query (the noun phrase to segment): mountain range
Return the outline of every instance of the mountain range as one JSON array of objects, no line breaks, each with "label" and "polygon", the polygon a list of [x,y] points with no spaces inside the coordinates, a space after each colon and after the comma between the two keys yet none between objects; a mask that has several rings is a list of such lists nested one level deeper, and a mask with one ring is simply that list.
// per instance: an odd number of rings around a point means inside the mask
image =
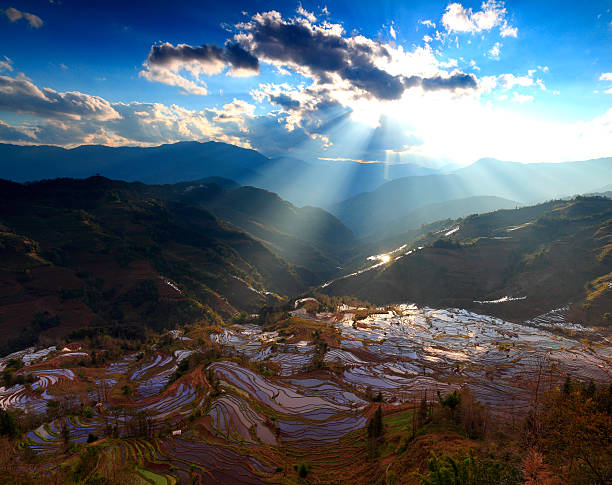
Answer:
[{"label": "mountain range", "polygon": [[313,205],[325,208],[355,194],[374,189],[383,183],[394,178],[435,173],[432,169],[410,164],[385,165],[318,160],[311,163],[289,157],[270,159],[256,151],[218,142],[181,142],[153,147],[112,147],[96,145],[84,146],[68,149],[52,146],[27,146],[0,144],[0,178],[21,182],[62,177],[85,178],[98,174],[108,178],[129,181],[138,181],[150,184],[169,184],[215,176],[231,179],[243,185],[252,185],[270,190],[297,205]]},{"label": "mountain range", "polygon": [[[82,146],[71,149],[48,146],[24,146],[0,144],[0,178],[21,182],[61,177],[84,178],[98,174],[115,180],[138,181],[149,184],[169,184],[211,177],[218,177],[269,190],[295,205],[322,207],[336,216],[359,238],[373,239],[371,235],[400,233],[421,223],[447,217],[457,217],[520,205],[529,205],[553,199],[591,192],[604,192],[606,183],[612,178],[612,158],[576,162],[523,164],[492,159],[482,159],[466,167],[441,171],[410,164],[389,164],[323,160],[305,161],[289,157],[271,159],[253,150],[217,142],[180,142],[153,147],[128,147]],[[464,199],[459,204],[450,201]]]},{"label": "mountain range", "polygon": [[[378,231],[380,227],[407,216],[417,208],[432,204],[477,196],[494,196],[508,199],[522,205],[529,205],[548,200],[596,191],[607,181],[612,179],[612,157],[578,162],[526,164],[485,159],[449,174],[403,177],[386,183],[374,190],[353,196],[329,209],[359,236]],[[397,232],[404,231],[405,227],[397,227]],[[490,206],[489,210],[503,207]]]}]

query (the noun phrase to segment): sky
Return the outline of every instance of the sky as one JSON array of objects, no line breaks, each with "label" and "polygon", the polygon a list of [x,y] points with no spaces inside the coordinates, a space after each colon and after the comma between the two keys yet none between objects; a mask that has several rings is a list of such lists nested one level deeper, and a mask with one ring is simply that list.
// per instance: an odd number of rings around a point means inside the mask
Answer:
[{"label": "sky", "polygon": [[222,1],[131,2],[66,0],[0,1],[0,143],[47,144],[69,147],[88,144],[151,146],[187,140],[220,141],[254,149],[270,157],[289,156],[313,162],[414,163],[425,166],[466,165],[487,157],[520,162],[556,162],[612,156],[612,0],[568,1],[384,1],[272,2]]}]

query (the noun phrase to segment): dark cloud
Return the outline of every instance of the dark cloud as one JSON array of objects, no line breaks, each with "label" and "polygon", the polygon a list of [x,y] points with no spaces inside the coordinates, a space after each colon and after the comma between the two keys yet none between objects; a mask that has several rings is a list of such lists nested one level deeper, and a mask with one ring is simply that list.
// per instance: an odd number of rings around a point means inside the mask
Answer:
[{"label": "dark cloud", "polygon": [[232,68],[246,71],[250,71],[255,73],[259,72],[259,63],[257,58],[237,43],[228,42],[225,47],[225,56]]},{"label": "dark cloud", "polygon": [[476,88],[475,76],[457,72],[446,78],[439,76],[428,78],[393,75],[376,66],[376,61],[385,58],[390,60],[391,56],[386,47],[376,41],[342,37],[337,31],[318,28],[303,20],[297,19],[285,21],[275,11],[254,16],[252,21],[244,25],[246,33],[238,36],[249,50],[261,59],[271,62],[288,65],[304,70],[322,84],[331,81],[330,75],[335,74],[355,87],[380,100],[395,100],[401,97],[405,89],[416,86],[421,86],[426,90],[448,90]]},{"label": "dark cloud", "polygon": [[290,97],[290,96],[284,93],[276,95],[270,95],[269,98],[270,103],[280,106],[284,109],[288,111],[299,109],[301,105],[299,101]]},{"label": "dark cloud", "polygon": [[445,78],[439,76],[431,78],[426,78],[422,80],[422,85],[423,89],[429,91],[436,90],[475,89],[477,86],[477,81],[474,75],[458,72],[453,74],[449,77]]},{"label": "dark cloud", "polygon": [[272,115],[258,116],[248,120],[247,125],[249,134],[241,133],[234,134],[242,137],[249,142],[252,147],[269,155],[273,155],[277,156],[293,152],[298,147],[302,147],[314,142],[302,128],[298,127],[290,131],[286,130],[282,124]]},{"label": "dark cloud", "polygon": [[230,65],[233,69],[255,73],[259,72],[259,64],[257,58],[247,51],[237,43],[228,42],[225,47],[220,47],[214,44],[197,46],[192,46],[185,44],[179,44],[175,46],[169,43],[158,44],[152,46],[146,61],[150,66],[171,67],[179,64],[196,62],[200,64],[204,67]]},{"label": "dark cloud", "polygon": [[437,76],[429,78],[424,78],[417,76],[408,77],[403,79],[403,83],[406,88],[410,88],[420,86],[426,91],[447,90],[453,91],[457,89],[475,89],[477,86],[477,82],[476,77],[472,74],[468,74],[460,72],[456,72],[447,77]]},{"label": "dark cloud", "polygon": [[335,73],[355,86],[380,99],[398,99],[403,91],[401,76],[394,76],[376,67],[373,60],[377,57],[391,57],[385,47],[376,43],[360,43],[325,30],[314,29],[307,23],[298,20],[284,21],[279,16],[271,14],[262,14],[245,26],[248,34],[245,38],[248,49],[261,59],[287,64],[307,69],[319,82],[330,82],[329,75]]},{"label": "dark cloud", "polygon": [[225,63],[225,58],[223,49],[213,44],[209,45],[203,45],[194,47],[186,44],[178,44],[176,47],[169,43],[164,43],[152,46],[147,61],[152,65],[167,66],[175,62],[191,62],[195,61],[203,63],[216,63],[218,62]]},{"label": "dark cloud", "polygon": [[372,66],[365,65],[358,67],[351,67],[342,72],[342,77],[347,80],[351,81],[354,86],[370,93],[375,97],[382,100],[392,100],[399,99],[404,91],[403,77],[397,76],[393,76],[382,70]]},{"label": "dark cloud", "polygon": [[[367,96],[382,100],[398,100],[406,89],[419,85],[425,90],[448,90],[477,88],[475,76],[459,72],[454,73],[447,77],[440,75],[429,78],[392,74],[379,66],[392,60],[392,51],[380,42],[360,36],[343,37],[341,27],[326,24],[316,25],[303,18],[283,19],[278,12],[271,11],[255,15],[250,21],[236,26],[239,30],[232,41],[228,41],[223,48],[214,44],[196,46],[165,43],[152,46],[141,74],[148,79],[179,87],[195,94],[206,94],[205,85],[200,81],[196,84],[177,73],[182,67],[197,76],[201,72],[217,74],[227,66],[231,67],[230,74],[239,75],[258,73],[260,61],[271,63],[281,67],[290,67],[304,75],[312,78],[319,87],[332,84],[340,79],[352,87],[356,96]],[[270,100],[288,110],[295,110],[299,106],[291,100],[279,97]]]}]

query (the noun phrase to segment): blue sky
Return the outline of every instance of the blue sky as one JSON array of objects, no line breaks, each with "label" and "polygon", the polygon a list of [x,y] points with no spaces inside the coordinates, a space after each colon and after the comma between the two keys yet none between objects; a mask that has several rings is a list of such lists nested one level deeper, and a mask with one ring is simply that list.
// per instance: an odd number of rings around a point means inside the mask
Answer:
[{"label": "blue sky", "polygon": [[234,2],[103,2],[68,0],[0,3],[0,142],[70,146],[94,143],[114,145],[150,145],[187,140],[218,140],[253,148],[269,156],[289,155],[312,161],[412,162],[435,167],[447,163],[468,164],[484,156],[525,162],[575,160],[612,155],[612,1],[566,2],[524,1],[451,2],[425,1]]}]

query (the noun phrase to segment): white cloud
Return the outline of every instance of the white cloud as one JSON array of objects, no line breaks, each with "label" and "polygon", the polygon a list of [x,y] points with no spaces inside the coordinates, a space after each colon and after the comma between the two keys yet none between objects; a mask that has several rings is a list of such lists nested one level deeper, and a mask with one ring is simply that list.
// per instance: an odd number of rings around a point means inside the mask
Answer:
[{"label": "white cloud", "polygon": [[64,118],[77,120],[84,119],[97,119],[101,121],[106,121],[120,117],[107,100],[100,97],[77,92],[59,92],[49,88],[39,88],[28,78],[20,73],[16,77],[0,76],[0,110],[7,111],[32,114],[36,116],[60,119]]},{"label": "white cloud", "polygon": [[430,20],[420,20],[419,22],[423,25],[424,25],[430,28],[436,28],[436,23],[435,23]]},{"label": "white cloud", "polygon": [[317,17],[313,13],[306,10],[302,7],[301,2],[299,5],[298,3],[297,13],[305,18],[309,21],[311,22],[315,22],[317,21]]},{"label": "white cloud", "polygon": [[396,39],[396,32],[393,26],[391,25],[389,28],[390,36],[394,39]]},{"label": "white cloud", "polygon": [[502,74],[497,77],[501,85],[505,89],[511,89],[515,86],[528,87],[534,85],[534,80],[529,76],[516,76],[512,74]]},{"label": "white cloud", "polygon": [[482,10],[474,12],[471,8],[466,8],[459,3],[452,3],[448,5],[445,12],[442,17],[442,23],[448,32],[466,32],[473,33],[492,30],[491,29],[500,25],[502,37],[512,36],[516,38],[518,30],[508,24],[505,18],[506,12],[503,1],[495,0],[489,0],[482,3]]},{"label": "white cloud", "polygon": [[24,17],[23,16],[22,12],[12,7],[7,8],[4,12],[6,16],[11,22],[15,22],[20,19]]},{"label": "white cloud", "polygon": [[203,96],[207,94],[206,84],[197,78],[195,81],[187,78],[172,70],[164,67],[148,66],[139,72],[139,76],[140,76],[150,81],[159,82],[171,86],[179,87],[183,92]]},{"label": "white cloud", "polygon": [[500,50],[501,44],[497,41],[494,45],[488,52],[490,58],[498,60],[500,55]]},{"label": "white cloud", "polygon": [[508,25],[505,23],[503,27],[502,27],[500,31],[500,35],[503,37],[512,37],[516,38],[518,33],[518,29],[516,27],[512,27]]},{"label": "white cloud", "polygon": [[4,61],[0,60],[0,71],[5,70],[9,71],[13,71],[13,65],[12,67],[13,62],[9,57],[5,56],[4,57]]},{"label": "white cloud", "polygon": [[27,12],[23,12],[13,7],[10,7],[3,12],[11,22],[15,22],[23,18],[29,23],[30,27],[35,28],[40,28],[43,24],[42,19],[36,15]]},{"label": "white cloud", "polygon": [[[312,92],[313,87],[284,85],[262,85],[252,97],[258,102],[267,101],[282,107],[265,115],[255,115],[255,104],[236,99],[219,108],[211,108],[200,111],[154,103],[109,103],[98,98],[102,104],[107,104],[118,116],[111,118],[86,116],[53,118],[38,110],[39,122],[13,125],[0,122],[0,140],[16,143],[37,143],[71,146],[88,143],[147,146],[186,140],[216,140],[257,149],[269,154],[294,153],[298,156],[355,157],[343,152],[347,140],[369,140],[379,124],[368,127],[362,122],[383,116],[395,120],[393,125],[410,132],[409,142],[400,144],[404,148],[393,148],[394,157],[403,161],[470,163],[482,157],[492,157],[523,162],[540,162],[587,159],[610,155],[612,143],[612,108],[597,118],[573,123],[545,121],[520,114],[512,109],[482,101],[477,93],[459,96],[452,92],[437,91],[424,94],[419,90],[407,90],[399,101],[383,103],[373,99],[348,100],[354,107],[343,107],[336,101],[329,98],[322,87]],[[493,87],[502,82],[515,86],[528,82],[529,76],[506,76],[502,79],[492,76],[481,78],[478,84],[492,83]],[[527,102],[529,97],[513,92],[510,98],[514,103]],[[352,121],[351,109],[364,118]],[[328,122],[341,122],[330,130]],[[90,95],[79,93],[85,101]]]},{"label": "white cloud", "polygon": [[30,13],[24,12],[24,16],[27,21],[32,28],[40,28],[43,24],[43,22],[41,18],[35,15]]},{"label": "white cloud", "polygon": [[243,133],[248,131],[247,124],[247,120],[253,117],[256,106],[245,101],[237,99],[234,99],[231,103],[224,105],[222,109],[216,109],[212,108],[208,110],[215,114],[213,121],[219,123],[235,123]]},{"label": "white cloud", "polygon": [[426,43],[428,43],[432,41],[433,40],[431,36],[427,35],[426,35],[424,36],[423,37],[423,41]]},{"label": "white cloud", "polygon": [[608,72],[610,73],[602,73],[600,77],[599,76],[599,80],[608,81],[612,81],[612,72]]},{"label": "white cloud", "polygon": [[143,65],[139,75],[148,80],[179,87],[185,93],[200,95],[207,95],[206,85],[199,77],[203,75],[212,75],[219,74],[228,68],[227,75],[238,77],[249,76],[259,72],[258,60],[236,43],[227,42],[223,48],[214,44],[197,46],[182,44],[173,45],[166,42],[153,45]]},{"label": "white cloud", "polygon": [[530,95],[523,95],[513,91],[513,95],[510,101],[513,102],[517,103],[522,104],[533,101],[534,97]]}]

